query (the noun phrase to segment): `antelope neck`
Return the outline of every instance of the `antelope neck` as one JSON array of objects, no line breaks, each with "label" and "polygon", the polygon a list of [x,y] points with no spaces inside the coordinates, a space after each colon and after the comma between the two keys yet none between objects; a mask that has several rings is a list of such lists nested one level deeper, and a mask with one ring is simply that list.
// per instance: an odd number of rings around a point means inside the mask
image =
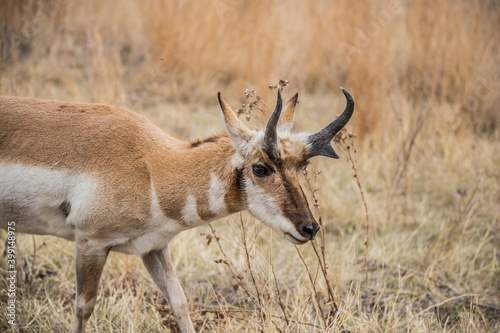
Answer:
[{"label": "antelope neck", "polygon": [[159,161],[155,172],[151,172],[153,188],[161,209],[164,215],[179,222],[183,227],[192,228],[245,209],[245,196],[242,187],[242,173],[241,166],[234,164],[237,153],[230,140],[227,136],[218,136],[203,141],[192,143],[182,151],[174,155],[168,151],[167,160]]}]

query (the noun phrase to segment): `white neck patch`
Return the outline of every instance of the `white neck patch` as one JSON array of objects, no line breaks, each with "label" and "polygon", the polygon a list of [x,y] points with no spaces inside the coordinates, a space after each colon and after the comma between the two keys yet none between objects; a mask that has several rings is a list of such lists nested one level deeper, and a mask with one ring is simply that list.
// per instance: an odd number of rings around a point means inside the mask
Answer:
[{"label": "white neck patch", "polygon": [[[226,185],[216,177],[213,173],[210,177],[210,186],[208,195],[210,211],[218,216],[227,214],[227,211],[224,200],[224,196],[226,192]],[[239,155],[237,152],[233,157],[233,159],[235,155]]]},{"label": "white neck patch", "polygon": [[201,219],[197,212],[196,202],[194,196],[190,195],[188,195],[184,206],[182,212],[184,221],[188,224],[195,224],[200,223]]}]

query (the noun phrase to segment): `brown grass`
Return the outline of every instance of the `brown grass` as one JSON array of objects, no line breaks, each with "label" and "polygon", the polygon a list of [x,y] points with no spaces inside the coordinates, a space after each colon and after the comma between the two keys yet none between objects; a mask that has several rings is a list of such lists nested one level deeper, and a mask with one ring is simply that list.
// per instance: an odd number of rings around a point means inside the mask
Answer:
[{"label": "brown grass", "polygon": [[[241,0],[195,1],[75,1],[61,0],[21,1],[7,0],[0,3],[0,94],[119,104],[141,113],[168,132],[185,139],[203,138],[223,129],[215,97],[220,90],[235,109],[248,101],[242,91],[253,87],[266,102],[275,99],[267,87],[283,78],[290,80],[285,95],[300,91],[296,130],[316,131],[343,109],[344,101],[338,86],[343,85],[356,99],[356,111],[348,130],[357,132],[356,151],[339,149],[342,142],[333,143],[342,154],[340,162],[317,157],[309,173],[325,232],[314,248],[310,244],[296,249],[246,214],[213,223],[218,242],[209,226],[182,233],[172,243],[173,260],[191,305],[197,329],[204,332],[330,332],[334,328],[356,332],[397,331],[426,332],[431,331],[488,332],[500,329],[500,226],[500,148],[499,141],[500,109],[500,7],[496,1],[445,0],[441,1],[245,1]],[[19,235],[18,264],[19,327],[22,332],[64,332],[69,329],[73,314],[74,281],[72,243],[49,237]],[[175,326],[172,315],[137,258],[113,253],[103,274],[97,307],[89,323],[91,331],[130,332],[171,331]],[[366,250],[366,214],[349,158],[350,153],[365,197],[370,219],[369,245]],[[0,332],[12,329],[5,321],[5,278],[0,273]]]},{"label": "brown grass", "polygon": [[355,128],[359,135],[377,129],[383,131],[394,116],[391,110],[399,111],[399,100],[408,101],[413,106],[424,100],[436,107],[447,103],[458,109],[464,126],[491,130],[498,127],[499,119],[495,106],[499,101],[499,71],[500,9],[496,1],[417,1],[408,3],[396,0],[351,2],[346,0],[329,2],[220,0],[211,2],[181,1],[129,2],[125,5],[115,0],[103,2],[93,1],[45,0],[39,2],[7,0],[2,3],[1,51],[2,71],[1,91],[5,94],[28,95],[51,98],[78,99],[129,105],[152,103],[160,100],[213,102],[216,90],[223,90],[233,98],[248,87],[263,87],[279,78],[288,78],[301,93],[329,93],[340,85],[355,93],[359,116]]}]

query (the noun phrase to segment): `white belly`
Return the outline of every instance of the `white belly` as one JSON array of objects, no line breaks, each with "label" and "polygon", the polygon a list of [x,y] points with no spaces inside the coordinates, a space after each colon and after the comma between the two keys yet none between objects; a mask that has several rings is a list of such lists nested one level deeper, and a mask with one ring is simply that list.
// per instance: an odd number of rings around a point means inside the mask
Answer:
[{"label": "white belly", "polygon": [[[111,220],[115,223],[124,223],[119,215],[98,210],[98,179],[82,174],[78,174],[67,171],[13,164],[0,163],[0,228],[7,229],[8,222],[14,221],[16,232],[57,236],[70,240],[75,240],[75,233],[80,232],[79,226],[91,220],[90,217],[101,216],[103,220]],[[110,235],[99,235],[103,246],[115,251],[139,255],[165,247],[175,235],[188,228],[175,221],[164,216],[153,189],[151,189],[151,217],[144,229]]]},{"label": "white belly", "polygon": [[16,231],[37,234],[47,234],[62,237],[70,240],[74,239],[75,225],[79,220],[83,219],[88,212],[96,193],[97,181],[85,174],[73,174],[67,171],[13,164],[0,163],[0,227],[5,229],[8,222],[15,221]]}]

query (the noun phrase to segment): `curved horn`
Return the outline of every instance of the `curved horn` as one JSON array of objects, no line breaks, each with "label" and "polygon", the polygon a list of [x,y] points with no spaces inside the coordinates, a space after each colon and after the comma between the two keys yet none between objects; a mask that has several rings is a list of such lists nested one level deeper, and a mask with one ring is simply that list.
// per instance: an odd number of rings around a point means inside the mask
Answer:
[{"label": "curved horn", "polygon": [[353,114],[354,108],[354,101],[351,95],[341,87],[342,90],[346,98],[347,103],[345,109],[341,115],[322,130],[308,137],[308,142],[311,148],[307,158],[320,155],[338,159],[339,157],[336,153],[331,145],[331,141],[336,134],[345,126]]},{"label": "curved horn", "polygon": [[272,161],[279,160],[280,158],[277,148],[277,125],[280,118],[281,113],[282,109],[282,102],[280,90],[278,87],[278,93],[276,106],[274,111],[269,120],[267,125],[263,141],[263,149]]}]

